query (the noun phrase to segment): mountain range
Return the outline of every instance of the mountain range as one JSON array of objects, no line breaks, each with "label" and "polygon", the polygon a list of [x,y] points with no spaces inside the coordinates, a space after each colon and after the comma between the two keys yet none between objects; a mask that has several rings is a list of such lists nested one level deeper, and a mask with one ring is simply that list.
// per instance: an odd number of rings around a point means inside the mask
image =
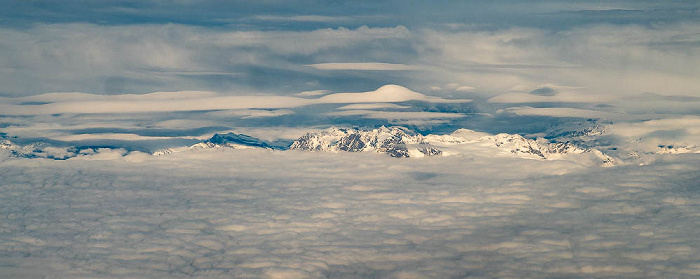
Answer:
[{"label": "mountain range", "polygon": [[[597,125],[573,131],[553,131],[557,136],[532,139],[516,134],[491,134],[465,129],[459,129],[450,134],[438,135],[433,134],[423,135],[404,127],[397,126],[389,127],[382,126],[374,129],[342,128],[333,127],[320,131],[306,133],[292,142],[279,141],[269,142],[248,135],[235,133],[217,134],[206,140],[193,145],[163,149],[152,153],[158,156],[181,152],[215,148],[240,149],[289,150],[316,152],[371,152],[384,154],[399,158],[449,156],[498,156],[545,160],[570,160],[582,163],[603,166],[618,165],[640,157],[640,154],[659,154],[700,153],[700,146],[679,146],[659,145],[655,152],[628,151],[628,157],[607,154],[609,150],[617,151],[616,147],[605,146],[606,153],[591,145],[606,131],[603,126]],[[18,145],[6,139],[0,142],[0,150],[5,150],[11,157],[40,158],[62,160],[101,152],[102,148],[80,147],[57,147],[39,142],[26,145]]]}]

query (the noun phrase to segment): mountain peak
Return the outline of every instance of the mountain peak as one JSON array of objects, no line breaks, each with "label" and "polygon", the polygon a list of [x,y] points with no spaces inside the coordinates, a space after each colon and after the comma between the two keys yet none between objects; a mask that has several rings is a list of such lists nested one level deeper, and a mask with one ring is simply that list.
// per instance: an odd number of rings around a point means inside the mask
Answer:
[{"label": "mountain peak", "polygon": [[337,151],[358,152],[371,151],[388,154],[393,157],[417,157],[439,155],[441,151],[431,146],[423,140],[423,137],[403,127],[394,126],[390,127],[382,126],[378,128],[369,130],[332,128],[316,133],[308,133],[298,139],[291,145],[290,149],[316,151],[339,152]]},{"label": "mountain peak", "polygon": [[243,134],[238,134],[230,132],[226,134],[215,133],[209,140],[205,141],[217,145],[225,145],[238,144],[248,146],[258,147],[265,148],[272,148],[268,143],[261,140],[257,138]]}]

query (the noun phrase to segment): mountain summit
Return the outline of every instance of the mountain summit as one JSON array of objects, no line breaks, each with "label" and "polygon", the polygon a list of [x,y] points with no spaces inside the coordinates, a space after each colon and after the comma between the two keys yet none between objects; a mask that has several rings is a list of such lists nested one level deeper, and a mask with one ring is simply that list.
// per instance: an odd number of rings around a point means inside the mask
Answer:
[{"label": "mountain summit", "polygon": [[394,157],[454,156],[452,155],[467,156],[476,155],[517,157],[533,159],[569,159],[576,160],[584,158],[594,164],[607,166],[617,164],[615,159],[595,149],[580,147],[571,142],[557,142],[551,143],[544,140],[532,140],[516,134],[501,134],[493,135],[465,129],[460,129],[448,135],[421,135],[402,127],[382,127],[376,129],[368,130],[332,128],[319,132],[306,134],[298,139],[291,145],[289,149],[319,152],[373,152],[384,153]]},{"label": "mountain summit", "polygon": [[170,148],[153,153],[153,155],[163,155],[180,152],[191,150],[213,148],[227,148],[240,149],[259,148],[272,150],[273,149],[286,149],[286,146],[274,145],[251,136],[229,132],[226,134],[215,134],[208,140],[189,146]]},{"label": "mountain summit", "polygon": [[289,149],[313,151],[325,151],[335,152],[339,151],[356,152],[373,151],[381,153],[385,153],[393,157],[418,157],[440,155],[441,151],[431,146],[421,135],[402,127],[394,127],[388,128],[383,126],[377,129],[369,130],[347,129],[332,128],[316,133],[308,133],[296,140]]}]

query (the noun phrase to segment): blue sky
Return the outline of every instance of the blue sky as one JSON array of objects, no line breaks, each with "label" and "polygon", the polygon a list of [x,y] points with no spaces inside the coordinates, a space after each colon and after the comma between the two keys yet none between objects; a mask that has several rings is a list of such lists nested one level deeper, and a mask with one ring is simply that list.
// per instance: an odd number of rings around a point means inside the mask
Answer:
[{"label": "blue sky", "polygon": [[[700,113],[700,33],[700,5],[695,1],[458,1],[254,1],[8,1],[0,14],[0,103],[4,112],[2,133],[29,141],[38,139],[63,141],[78,132],[101,131],[101,135],[130,132],[143,136],[162,129],[165,137],[190,131],[189,137],[204,137],[208,134],[256,127],[301,129],[338,125],[360,126],[403,125],[425,132],[447,132],[463,127],[495,133],[504,132],[541,136],[565,122],[583,125],[593,118],[605,123],[640,123],[653,120],[694,118]],[[365,99],[342,103],[313,102],[301,106],[296,103],[336,93],[372,92],[386,85],[398,85],[425,96],[463,101],[433,103],[414,99],[370,105],[371,109],[347,109],[346,105],[371,103]],[[259,106],[253,99],[233,99],[246,104],[185,106],[168,103],[184,97],[203,102],[238,96],[280,97],[280,104]],[[173,92],[160,103],[137,103],[152,92]],[[681,126],[679,135],[694,135],[679,142],[694,142],[696,133]],[[142,110],[120,110],[111,105],[117,100]],[[78,108],[88,105],[106,110],[86,112]],[[188,124],[182,127],[172,126],[174,119]],[[86,93],[75,96],[64,92]]]}]

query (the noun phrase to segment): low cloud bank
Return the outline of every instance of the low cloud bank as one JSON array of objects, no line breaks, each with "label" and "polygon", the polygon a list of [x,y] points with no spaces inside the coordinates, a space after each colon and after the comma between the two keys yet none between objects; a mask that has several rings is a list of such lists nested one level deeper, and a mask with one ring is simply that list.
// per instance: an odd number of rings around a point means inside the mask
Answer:
[{"label": "low cloud bank", "polygon": [[135,154],[105,161],[21,159],[0,161],[2,190],[0,214],[7,217],[1,224],[0,273],[20,279],[44,276],[68,277],[211,278],[275,278],[287,276],[298,278],[412,278],[447,278],[464,276],[536,278],[551,277],[613,277],[618,278],[663,277],[688,278],[700,275],[697,216],[700,197],[697,189],[699,159],[696,154],[667,157],[650,165],[600,169],[559,161],[527,161],[505,158],[466,157],[400,161],[372,154],[280,152],[253,150],[212,150],[159,157]]}]

